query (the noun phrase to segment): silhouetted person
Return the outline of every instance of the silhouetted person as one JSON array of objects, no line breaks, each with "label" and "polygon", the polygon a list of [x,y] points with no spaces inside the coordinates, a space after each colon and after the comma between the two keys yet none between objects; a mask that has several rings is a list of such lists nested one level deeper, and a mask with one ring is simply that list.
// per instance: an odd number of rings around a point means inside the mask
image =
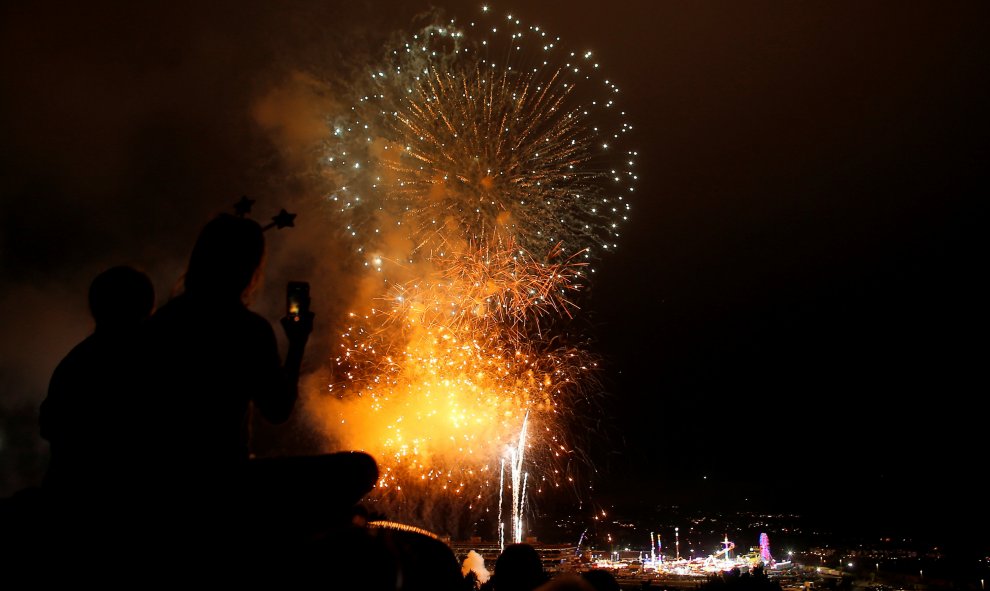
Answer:
[{"label": "silhouetted person", "polygon": [[125,512],[122,508],[134,465],[130,452],[133,399],[140,393],[135,369],[139,360],[139,334],[154,306],[154,288],[145,274],[130,267],[118,266],[103,272],[94,279],[89,290],[89,307],[95,322],[94,332],[70,351],[53,372],[47,396],[41,405],[39,418],[41,434],[50,444],[51,458],[38,503],[20,507],[16,522],[0,517],[8,532],[22,530],[8,541],[21,546],[12,550],[28,560],[13,559],[9,562],[29,571],[32,560],[65,566],[68,559],[83,563],[118,541]]},{"label": "silhouetted person", "polygon": [[248,412],[251,404],[271,423],[280,423],[288,419],[297,398],[297,387],[304,348],[312,328],[312,313],[301,314],[296,322],[283,317],[282,324],[289,341],[285,364],[280,361],[274,332],[269,322],[247,308],[246,303],[260,281],[265,253],[265,243],[261,227],[252,220],[222,214],[205,225],[193,249],[184,279],[184,291],[161,307],[147,324],[148,362],[146,369],[150,406],[144,409],[150,428],[144,443],[150,451],[157,486],[175,486],[180,492],[221,483],[248,461]]},{"label": "silhouetted person", "polygon": [[581,573],[581,576],[597,591],[620,591],[620,587],[614,575],[606,570],[596,569]]},{"label": "silhouetted person", "polygon": [[547,581],[540,557],[536,550],[531,545],[519,543],[506,546],[496,561],[493,575],[481,588],[486,591],[532,591]]},{"label": "silhouetted person", "polygon": [[363,527],[367,526],[369,513],[365,507],[359,504],[354,506],[351,512],[351,522],[354,527]]},{"label": "silhouetted person", "polygon": [[137,358],[138,331],[151,314],[155,301],[153,285],[147,275],[130,267],[118,266],[103,272],[94,279],[89,290],[89,306],[95,322],[95,331],[73,349],[57,366],[51,379],[47,396],[40,408],[41,436],[51,443],[51,460],[44,487],[62,500],[75,499],[82,502],[105,493],[108,487],[116,486],[130,468],[126,459],[128,410],[137,389],[133,371]]},{"label": "silhouetted person", "polygon": [[[220,539],[225,547],[248,544],[245,535],[256,530],[251,518],[260,510],[266,513],[261,519],[267,523],[278,507],[291,511],[290,498],[263,498],[261,505],[249,498],[256,486],[248,482],[249,424],[251,407],[273,424],[287,420],[295,404],[303,352],[312,328],[313,314],[306,312],[296,321],[281,321],[289,341],[284,365],[280,359],[275,334],[269,322],[246,307],[253,290],[260,284],[266,246],[261,227],[255,221],[221,214],[206,224],[196,241],[183,280],[183,291],[155,311],[143,334],[142,391],[134,406],[135,446],[143,455],[134,496],[141,499],[139,535],[152,535],[163,559],[185,555],[202,557]],[[345,510],[357,500],[349,497]]]},{"label": "silhouetted person", "polygon": [[[573,573],[567,573],[558,576],[537,588],[537,591],[599,591],[588,582],[586,578]],[[620,589],[616,584],[615,589]]]},{"label": "silhouetted person", "polygon": [[455,556],[447,544],[431,536],[414,531],[405,531],[395,528],[391,524],[377,523],[369,524],[368,531],[381,545],[384,551],[377,554],[380,562],[391,561],[398,566],[399,576],[395,588],[411,591],[464,591],[465,583]]},{"label": "silhouetted person", "polygon": [[762,566],[757,566],[749,573],[741,573],[739,569],[735,568],[711,577],[699,589],[706,591],[781,591],[780,582],[769,579]]}]

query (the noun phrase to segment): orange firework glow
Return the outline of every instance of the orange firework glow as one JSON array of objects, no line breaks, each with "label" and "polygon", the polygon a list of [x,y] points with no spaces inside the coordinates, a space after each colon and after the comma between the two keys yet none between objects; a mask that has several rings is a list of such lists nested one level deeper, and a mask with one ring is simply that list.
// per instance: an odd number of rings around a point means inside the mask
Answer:
[{"label": "orange firework glow", "polygon": [[569,407],[568,398],[578,392],[593,362],[585,352],[552,339],[533,337],[540,332],[539,320],[550,311],[563,312],[574,307],[565,296],[578,287],[574,282],[584,264],[567,260],[557,263],[538,263],[507,241],[504,245],[475,248],[438,257],[436,279],[413,282],[395,288],[386,306],[363,316],[352,315],[353,322],[342,336],[333,389],[344,401],[339,410],[339,421],[363,415],[359,428],[348,430],[350,446],[374,452],[384,468],[380,487],[399,487],[404,480],[434,481],[440,486],[460,495],[467,486],[487,488],[484,481],[497,476],[498,460],[517,435],[527,411],[548,435],[542,455],[546,458],[560,457],[560,417]]},{"label": "orange firework glow", "polygon": [[[591,271],[585,265],[617,247],[620,229],[629,214],[637,152],[621,148],[632,128],[618,102],[619,87],[602,74],[591,52],[571,53],[540,27],[522,24],[518,18],[497,18],[483,10],[482,18],[462,25],[432,20],[355,83],[352,108],[328,118],[330,129],[321,159],[334,188],[325,196],[368,274],[338,340],[329,396],[311,400],[311,417],[340,446],[372,452],[383,470],[375,497],[409,502],[449,500],[450,510],[482,505],[480,501],[499,496],[503,460],[514,453],[513,506],[523,509],[527,476],[533,493],[571,483],[575,454],[573,421],[596,384],[595,357],[578,346],[568,328],[578,309],[574,298]],[[423,519],[443,512],[434,506],[416,510]],[[387,502],[389,514],[409,515]]]}]

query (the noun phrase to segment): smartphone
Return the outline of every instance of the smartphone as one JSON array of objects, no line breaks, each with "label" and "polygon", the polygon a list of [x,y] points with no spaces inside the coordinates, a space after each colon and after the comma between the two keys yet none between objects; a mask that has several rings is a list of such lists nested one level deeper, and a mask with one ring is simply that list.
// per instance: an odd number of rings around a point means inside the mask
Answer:
[{"label": "smartphone", "polygon": [[289,281],[287,287],[287,316],[294,320],[298,320],[301,314],[309,311],[310,303],[310,287],[307,282]]}]

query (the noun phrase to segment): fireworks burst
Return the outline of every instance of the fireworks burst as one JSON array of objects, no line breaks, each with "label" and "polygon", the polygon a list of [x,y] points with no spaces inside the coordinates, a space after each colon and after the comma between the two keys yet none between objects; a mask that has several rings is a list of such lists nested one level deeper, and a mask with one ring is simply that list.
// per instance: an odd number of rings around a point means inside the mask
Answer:
[{"label": "fireworks burst", "polygon": [[571,304],[559,294],[575,287],[566,282],[573,272],[568,264],[552,265],[549,272],[540,264],[511,263],[503,251],[488,251],[488,265],[473,251],[447,259],[437,281],[424,280],[396,287],[383,307],[362,316],[356,314],[340,338],[340,354],[334,359],[339,380],[330,387],[353,407],[356,397],[375,418],[372,425],[362,421],[359,438],[373,442],[383,462],[382,487],[401,485],[401,472],[424,481],[440,481],[440,487],[461,494],[465,481],[473,484],[516,434],[527,411],[537,413],[553,445],[551,458],[570,450],[560,442],[572,398],[595,379],[587,374],[597,366],[592,355],[553,336],[539,337],[540,320],[551,311],[564,309]]},{"label": "fireworks burst", "polygon": [[474,325],[483,324],[489,330],[512,331],[506,338],[517,344],[531,333],[542,333],[541,322],[559,315],[570,316],[577,307],[568,297],[579,290],[585,262],[578,260],[579,253],[564,260],[559,248],[551,251],[549,260],[541,262],[533,258],[527,251],[517,248],[511,239],[471,247],[464,251],[455,251],[433,259],[439,279],[436,283],[414,281],[393,287],[392,299],[392,318],[406,318],[411,322],[429,326],[442,326],[455,329],[467,322]]},{"label": "fireworks burst", "polygon": [[634,189],[636,152],[619,148],[632,127],[616,103],[619,87],[600,76],[591,52],[566,53],[555,39],[536,26],[526,27],[510,17],[505,23],[429,26],[403,47],[392,52],[386,65],[372,72],[370,87],[349,115],[335,120],[333,140],[328,144],[326,160],[345,182],[331,198],[361,226],[385,212],[414,240],[414,251],[425,250],[424,257],[467,239],[482,240],[494,235],[510,235],[524,249],[538,258],[562,242],[565,252],[585,249],[585,258],[616,246],[620,224],[628,217],[628,199]]},{"label": "fireworks burst", "polygon": [[601,75],[591,53],[566,53],[541,27],[527,27],[511,16],[503,21],[426,26],[372,71],[349,114],[335,118],[324,158],[339,187],[327,198],[346,222],[356,253],[379,282],[378,296],[359,305],[339,339],[329,413],[323,408],[318,420],[343,426],[336,435],[347,446],[373,452],[382,466],[379,494],[412,486],[452,493],[475,505],[498,491],[503,454],[529,422],[525,458],[535,466],[536,490],[567,483],[574,449],[567,435],[575,401],[583,399],[595,384],[595,357],[575,344],[560,325],[577,312],[574,298],[585,280],[588,265],[603,250],[614,249],[633,189],[636,152],[619,149],[631,127],[615,102],[619,89]]}]

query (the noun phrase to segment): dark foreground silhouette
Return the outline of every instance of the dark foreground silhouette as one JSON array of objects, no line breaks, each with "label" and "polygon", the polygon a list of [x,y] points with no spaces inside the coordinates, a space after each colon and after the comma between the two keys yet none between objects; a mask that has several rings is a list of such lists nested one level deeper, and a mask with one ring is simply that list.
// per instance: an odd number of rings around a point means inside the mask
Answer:
[{"label": "dark foreground silhouette", "polygon": [[280,361],[272,325],[244,305],[260,280],[265,247],[261,226],[250,220],[222,215],[207,224],[195,245],[184,280],[184,291],[147,319],[154,300],[147,277],[131,269],[112,269],[95,280],[90,301],[97,326],[95,333],[71,352],[53,376],[50,394],[42,410],[42,431],[52,444],[53,464],[44,486],[0,501],[0,554],[8,573],[44,573],[56,566],[85,579],[86,574],[112,580],[134,573],[164,577],[194,572],[207,572],[233,583],[258,575],[285,579],[305,574],[316,562],[298,563],[303,557],[326,565],[360,561],[355,552],[376,537],[351,523],[352,507],[373,488],[378,476],[377,464],[366,453],[346,452],[321,456],[249,460],[248,424],[252,407],[270,422],[286,421],[293,409],[305,344],[312,329],[313,315],[307,311],[281,322],[290,343],[284,364]]},{"label": "dark foreground silhouette", "polygon": [[748,573],[741,573],[738,568],[713,576],[699,588],[705,591],[781,591],[780,583],[769,578],[762,566],[758,566]]},{"label": "dark foreground silhouette", "polygon": [[95,278],[89,290],[89,305],[95,324],[94,332],[69,352],[56,368],[51,379],[47,396],[40,407],[40,434],[50,443],[51,459],[43,486],[63,503],[79,498],[89,502],[98,501],[107,488],[120,485],[121,477],[129,467],[121,446],[127,442],[135,376],[132,371],[140,361],[137,345],[140,331],[152,312],[155,300],[153,285],[147,275],[131,267],[121,266],[104,271]]},{"label": "dark foreground silhouette", "polygon": [[536,550],[528,544],[518,543],[506,546],[496,561],[494,573],[485,584],[481,586],[482,591],[532,591],[547,581],[547,576],[543,569],[542,562]]},{"label": "dark foreground silhouette", "polygon": [[145,333],[143,374],[148,378],[142,418],[147,428],[138,435],[138,444],[144,448],[155,466],[156,486],[171,486],[174,471],[203,480],[227,478],[228,471],[241,467],[248,459],[248,411],[252,407],[274,424],[287,420],[295,404],[304,349],[313,326],[312,312],[281,320],[289,343],[284,365],[280,360],[274,331],[268,321],[245,306],[261,279],[265,245],[261,227],[252,220],[222,214],[207,224],[195,244],[184,279],[184,292],[161,307],[148,323]]}]

